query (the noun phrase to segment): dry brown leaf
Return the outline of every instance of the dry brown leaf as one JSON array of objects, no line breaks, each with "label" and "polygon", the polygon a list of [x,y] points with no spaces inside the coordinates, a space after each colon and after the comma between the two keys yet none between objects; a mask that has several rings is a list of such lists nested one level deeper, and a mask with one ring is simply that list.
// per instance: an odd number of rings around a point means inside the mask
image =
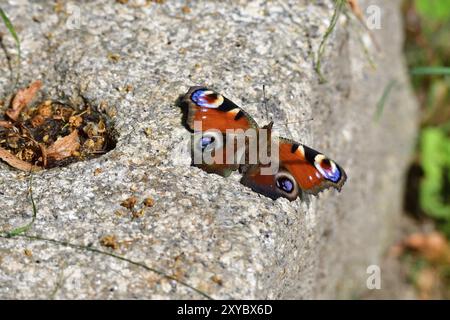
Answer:
[{"label": "dry brown leaf", "polygon": [[388,252],[388,256],[391,257],[397,258],[401,256],[404,252],[405,247],[401,244],[394,244],[394,245],[390,247]]},{"label": "dry brown leaf", "polygon": [[103,246],[111,248],[114,250],[118,249],[119,248],[119,244],[115,235],[107,235],[100,239],[100,244]]},{"label": "dry brown leaf", "polygon": [[424,247],[425,247],[426,239],[426,235],[421,233],[414,233],[406,238],[404,241],[404,245],[408,248],[416,250],[418,250]]},{"label": "dry brown leaf", "polygon": [[121,206],[126,208],[128,209],[133,209],[137,202],[137,198],[134,196],[132,196],[127,199],[121,202]]},{"label": "dry brown leaf", "polygon": [[404,242],[405,247],[416,250],[428,260],[434,262],[446,262],[450,263],[450,247],[444,235],[438,232],[432,232],[428,234],[417,233],[410,235]]},{"label": "dry brown leaf", "polygon": [[13,100],[10,109],[6,110],[6,114],[11,120],[16,121],[19,117],[19,116],[22,111],[33,99],[38,91],[42,86],[42,81],[38,80],[31,84],[31,85],[24,89],[20,89],[16,94]]},{"label": "dry brown leaf", "polygon": [[51,100],[47,100],[39,106],[37,110],[37,113],[46,119],[52,117],[53,115],[52,102]]},{"label": "dry brown leaf", "polygon": [[191,11],[191,9],[187,6],[183,6],[181,9],[184,14],[189,14]]},{"label": "dry brown leaf", "polygon": [[75,128],[78,128],[83,122],[83,118],[79,115],[75,115],[77,116],[71,116],[69,119],[69,125]]},{"label": "dry brown leaf", "polygon": [[40,151],[41,149],[42,159],[43,167],[45,168],[47,165],[47,150],[46,146],[42,143],[39,143]]},{"label": "dry brown leaf", "polygon": [[14,126],[8,121],[0,120],[0,127],[2,127],[8,129],[12,128]]},{"label": "dry brown leaf", "polygon": [[47,157],[52,158],[58,161],[70,157],[76,151],[80,148],[80,141],[77,130],[74,130],[72,133],[64,137],[58,138],[51,146],[47,148]]},{"label": "dry brown leaf", "polygon": [[433,290],[436,286],[438,281],[439,281],[438,276],[435,269],[429,268],[425,268],[418,273],[416,281],[416,284],[419,290],[419,295],[420,299],[427,300],[431,298]]},{"label": "dry brown leaf", "polygon": [[31,119],[31,124],[33,128],[36,128],[43,125],[45,121],[45,118],[39,114],[37,115]]},{"label": "dry brown leaf", "polygon": [[347,0],[351,8],[351,9],[357,18],[361,21],[363,21],[363,14],[361,9],[358,3],[357,4],[357,0]]},{"label": "dry brown leaf", "polygon": [[132,211],[132,217],[134,218],[138,218],[143,217],[145,213],[145,209],[141,209],[137,211]]},{"label": "dry brown leaf", "polygon": [[147,197],[143,202],[146,207],[150,207],[154,206],[155,202],[154,199],[150,198],[152,197]]},{"label": "dry brown leaf", "polygon": [[380,47],[372,31],[368,27],[365,21],[363,12],[362,12],[361,8],[358,3],[357,0],[347,0],[348,3],[352,11],[357,18],[363,26],[368,32],[371,39],[375,47],[378,51],[380,51]]},{"label": "dry brown leaf", "polygon": [[218,285],[221,286],[223,285],[223,281],[221,277],[217,275],[214,275],[210,277],[211,280]]},{"label": "dry brown leaf", "polygon": [[38,171],[42,169],[41,167],[35,166],[29,163],[19,159],[10,153],[6,150],[0,147],[0,159],[7,163],[11,166],[19,170],[26,171]]}]

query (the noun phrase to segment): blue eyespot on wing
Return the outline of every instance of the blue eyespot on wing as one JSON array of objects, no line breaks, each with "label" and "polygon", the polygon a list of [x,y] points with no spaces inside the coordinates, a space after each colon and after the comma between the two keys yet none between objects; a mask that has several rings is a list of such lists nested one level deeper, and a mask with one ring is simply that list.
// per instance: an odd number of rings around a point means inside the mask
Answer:
[{"label": "blue eyespot on wing", "polygon": [[339,168],[334,162],[327,158],[323,158],[315,161],[315,165],[318,170],[324,177],[326,179],[336,183],[340,180],[341,176],[341,172],[340,172]]},{"label": "blue eyespot on wing", "polygon": [[195,91],[191,94],[191,99],[198,107],[212,108],[214,109],[220,107],[224,101],[224,100],[223,96],[211,90],[205,89],[199,89]]}]

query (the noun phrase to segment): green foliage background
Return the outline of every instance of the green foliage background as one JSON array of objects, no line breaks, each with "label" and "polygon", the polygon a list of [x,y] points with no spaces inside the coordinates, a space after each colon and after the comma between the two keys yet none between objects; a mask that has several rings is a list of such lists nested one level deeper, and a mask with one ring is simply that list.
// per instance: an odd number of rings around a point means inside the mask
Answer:
[{"label": "green foliage background", "polygon": [[405,1],[404,10],[405,17],[406,35],[405,51],[408,63],[412,71],[412,81],[422,109],[420,140],[419,144],[420,164],[423,171],[423,175],[419,189],[419,197],[420,209],[427,215],[435,219],[439,228],[450,238],[450,90],[450,0],[416,0],[414,1]]}]

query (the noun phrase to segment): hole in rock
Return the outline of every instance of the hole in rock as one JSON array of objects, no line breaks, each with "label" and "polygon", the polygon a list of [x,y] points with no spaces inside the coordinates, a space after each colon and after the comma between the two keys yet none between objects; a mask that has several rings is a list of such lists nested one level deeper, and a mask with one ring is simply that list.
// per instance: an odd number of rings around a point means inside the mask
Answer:
[{"label": "hole in rock", "polygon": [[[116,142],[114,131],[109,118],[106,114],[99,112],[97,108],[85,101],[79,105],[73,105],[69,103],[47,99],[41,99],[20,109],[11,116],[12,105],[0,114],[0,149],[3,153],[2,159],[18,169],[26,168],[26,164],[31,164],[46,169],[65,166],[72,163],[99,157],[115,148]],[[8,161],[8,155],[6,151],[13,157],[13,161]]]}]

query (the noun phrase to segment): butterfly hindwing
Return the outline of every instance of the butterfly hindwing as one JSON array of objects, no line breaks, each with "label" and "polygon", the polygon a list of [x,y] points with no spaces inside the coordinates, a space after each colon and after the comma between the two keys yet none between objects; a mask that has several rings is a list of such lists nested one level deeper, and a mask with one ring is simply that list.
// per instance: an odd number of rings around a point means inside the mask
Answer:
[{"label": "butterfly hindwing", "polygon": [[332,187],[340,191],[346,180],[346,173],[339,165],[332,160],[321,153],[304,145],[300,144],[288,139],[280,138],[279,147],[280,163],[295,179],[298,184],[300,189],[309,194],[316,194],[325,189]]},{"label": "butterfly hindwing", "polygon": [[265,174],[261,171],[265,166],[257,165],[252,165],[248,167],[240,181],[244,185],[248,186],[254,191],[272,199],[275,200],[280,197],[284,197],[291,201],[295,200],[297,198],[301,191],[294,177],[284,168],[280,167],[276,173],[270,174]]},{"label": "butterfly hindwing", "polygon": [[279,138],[278,145],[279,150],[278,171],[271,174],[264,175],[261,170],[263,166],[257,164],[252,166],[245,172],[241,182],[249,187],[256,192],[260,193],[273,199],[284,197],[292,201],[296,199],[301,191],[306,193],[315,195],[324,190],[331,187],[340,190],[346,179],[346,173],[339,165],[324,155],[306,146],[300,144],[288,139]]}]

